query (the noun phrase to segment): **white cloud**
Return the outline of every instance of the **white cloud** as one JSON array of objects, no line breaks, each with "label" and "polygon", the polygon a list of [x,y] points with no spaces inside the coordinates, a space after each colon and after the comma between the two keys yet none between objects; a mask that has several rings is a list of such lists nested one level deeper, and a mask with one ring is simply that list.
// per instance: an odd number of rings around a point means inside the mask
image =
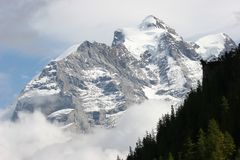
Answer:
[{"label": "white cloud", "polygon": [[179,1],[167,0],[120,0],[122,1],[114,0],[53,0],[49,1],[45,0],[14,0],[10,1],[6,0],[0,0],[0,29],[5,32],[0,32],[0,43],[14,48],[19,48],[30,54],[45,55],[55,53],[55,50],[64,45],[63,49],[69,45],[86,40],[102,42],[110,44],[112,40],[114,30],[120,27],[133,27],[139,24],[142,19],[149,14],[153,14],[163,20],[177,30],[184,38],[193,37],[195,38],[203,34],[222,31],[226,32],[235,39],[239,39],[240,35],[238,31],[240,29],[239,25],[233,27],[239,14],[234,14],[240,10],[240,0],[231,0],[227,1],[223,0],[203,0],[199,1],[185,0]]},{"label": "white cloud", "polygon": [[[34,56],[45,56],[55,54],[56,47],[55,45],[59,42],[55,39],[53,43],[54,37],[42,36],[42,33],[37,31],[34,27],[32,27],[35,16],[39,12],[43,10],[46,6],[55,1],[56,0],[47,1],[49,0],[10,0],[12,1],[6,0],[1,0],[0,3],[0,45],[1,49],[0,50],[0,54],[5,54],[9,49],[18,53],[19,54],[24,54]],[[60,48],[58,44],[58,49]]]},{"label": "white cloud", "polygon": [[237,21],[238,24],[240,24],[240,11],[235,13],[235,17]]},{"label": "white cloud", "polygon": [[1,137],[5,137],[0,139],[0,159],[3,160],[14,160],[23,159],[29,156],[30,155],[35,153],[35,151],[49,145],[63,142],[67,140],[67,137],[57,128],[50,124],[46,122],[45,118],[39,113],[36,113],[32,115],[21,115],[21,121],[16,123],[8,122],[2,122],[0,125],[0,133]]},{"label": "white cloud", "polygon": [[38,33],[31,28],[31,23],[32,15],[39,9],[43,6],[45,2],[44,1],[46,0],[37,0],[35,1],[31,0],[27,0],[21,1],[15,0],[9,1],[5,0],[1,0],[0,3],[0,31],[1,29],[0,36],[0,42],[2,46],[6,46],[14,48],[18,48],[18,47],[26,49],[26,50],[32,48],[32,46],[30,46],[37,42],[35,42],[38,37]]},{"label": "white cloud", "polygon": [[39,32],[43,33],[70,43],[75,43],[81,41],[87,40],[103,42],[110,44],[112,39],[114,30],[119,27],[132,27],[138,25],[143,18],[149,14],[153,14],[164,20],[185,37],[189,37],[195,34],[213,32],[220,32],[222,29],[227,27],[227,32],[235,38],[240,36],[238,32],[232,32],[231,27],[235,22],[234,12],[240,10],[239,6],[240,2],[237,0],[224,1],[226,0],[211,0],[213,1],[205,0],[200,1],[184,0],[180,1],[152,0],[145,0],[141,1],[137,0],[124,0],[120,1],[114,0],[105,0],[101,1],[95,0],[60,0],[47,6],[39,17],[34,25]]},{"label": "white cloud", "polygon": [[134,146],[138,138],[143,136],[147,130],[150,131],[155,128],[158,120],[163,114],[170,111],[170,102],[160,101],[147,101],[140,105],[136,105],[128,109],[119,122],[116,128],[110,129],[103,129],[99,128],[95,129],[93,133],[85,135],[74,135],[64,132],[60,129],[48,123],[40,113],[36,113],[32,115],[25,114],[20,117],[21,121],[17,123],[7,122],[0,122],[0,135],[5,138],[0,139],[0,159],[7,160],[50,160],[54,159],[63,160],[79,160],[77,159],[88,160],[92,159],[97,160],[112,160],[116,159],[117,155],[125,156],[128,152],[129,145]]}]

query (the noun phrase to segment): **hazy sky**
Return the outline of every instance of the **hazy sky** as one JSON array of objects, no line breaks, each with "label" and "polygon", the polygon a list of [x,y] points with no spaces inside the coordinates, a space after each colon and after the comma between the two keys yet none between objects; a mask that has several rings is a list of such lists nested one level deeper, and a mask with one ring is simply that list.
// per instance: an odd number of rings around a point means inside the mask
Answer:
[{"label": "hazy sky", "polygon": [[112,39],[114,30],[118,28],[127,27],[135,27],[148,15],[152,14],[166,22],[187,40],[194,40],[204,35],[211,33],[224,32],[230,35],[235,41],[239,42],[240,38],[240,0],[234,0],[161,0],[80,0],[0,0],[0,101],[0,106],[8,104],[24,86],[51,58],[55,57],[71,45],[86,40],[102,42],[110,44]]}]

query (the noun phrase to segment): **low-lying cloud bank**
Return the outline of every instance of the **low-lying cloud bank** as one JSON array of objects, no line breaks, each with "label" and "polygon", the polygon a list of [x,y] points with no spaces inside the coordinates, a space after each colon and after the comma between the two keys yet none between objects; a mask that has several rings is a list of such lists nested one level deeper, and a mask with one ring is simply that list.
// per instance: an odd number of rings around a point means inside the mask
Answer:
[{"label": "low-lying cloud bank", "polygon": [[105,160],[115,160],[118,154],[123,158],[128,152],[129,146],[134,146],[138,138],[144,136],[146,132],[155,129],[157,122],[162,115],[170,111],[171,102],[163,101],[146,101],[144,104],[133,106],[127,110],[125,114],[121,117],[116,127],[112,129],[95,128],[93,133],[85,135],[76,135],[62,131],[60,128],[48,123],[42,114],[37,112],[33,114],[21,114],[19,122],[15,123],[8,121],[0,121],[0,160],[50,160],[54,159],[61,160]]}]

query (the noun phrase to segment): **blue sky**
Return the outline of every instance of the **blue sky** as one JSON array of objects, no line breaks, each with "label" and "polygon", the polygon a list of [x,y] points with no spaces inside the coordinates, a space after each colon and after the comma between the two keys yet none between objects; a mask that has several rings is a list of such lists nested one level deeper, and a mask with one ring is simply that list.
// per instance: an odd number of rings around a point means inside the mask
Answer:
[{"label": "blue sky", "polygon": [[195,40],[200,37],[212,33],[225,32],[236,41],[239,42],[240,38],[240,0],[195,0],[184,0],[180,1],[172,0],[121,0],[120,2],[116,0],[56,0],[0,0],[0,107],[6,106],[12,103],[19,93],[30,80],[52,59],[60,54],[67,48],[76,43],[79,43],[85,40],[96,41],[111,44],[114,30],[124,27],[135,27],[148,15],[152,14],[166,22],[187,40]]},{"label": "blue sky", "polygon": [[[56,41],[56,43],[51,41],[44,41],[43,47],[45,47],[45,52],[50,52],[41,54],[42,50],[36,50],[36,52],[30,53],[21,49],[12,47],[0,46],[1,50],[0,51],[0,103],[0,108],[6,107],[14,103],[17,97],[26,84],[35,76],[40,73],[43,67],[49,63],[53,59],[60,54],[67,48],[68,44],[63,44]],[[51,44],[51,47],[47,47],[44,44]],[[54,48],[57,48],[57,53],[55,53]]]},{"label": "blue sky", "polygon": [[39,57],[31,57],[20,54],[19,55],[19,51],[16,50],[6,49],[0,58],[0,71],[3,75],[3,80],[7,81],[5,82],[0,82],[0,83],[4,83],[4,90],[0,91],[2,92],[0,98],[0,107],[3,107],[7,105],[12,103],[13,101],[23,88],[26,84],[28,82],[32,79],[33,76],[37,74],[37,71],[41,71],[39,70],[46,64],[48,60],[46,59],[39,59]]}]

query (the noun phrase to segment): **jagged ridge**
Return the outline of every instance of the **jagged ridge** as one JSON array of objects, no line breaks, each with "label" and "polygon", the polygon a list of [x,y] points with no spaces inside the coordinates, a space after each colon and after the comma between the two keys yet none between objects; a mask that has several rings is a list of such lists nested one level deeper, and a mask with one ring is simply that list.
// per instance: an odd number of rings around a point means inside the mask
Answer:
[{"label": "jagged ridge", "polygon": [[[179,103],[187,94],[192,88],[196,88],[198,83],[202,78],[202,69],[200,63],[201,53],[195,52],[199,50],[186,42],[171,28],[162,21],[153,16],[149,16],[136,28],[128,28],[115,31],[113,42],[111,47],[104,44],[95,42],[91,43],[87,41],[80,45],[76,45],[72,47],[65,53],[47,65],[40,74],[27,85],[20,95],[14,112],[13,119],[16,119],[19,111],[33,111],[39,108],[46,116],[51,115],[56,115],[56,118],[50,116],[50,120],[60,122],[64,125],[74,124],[74,128],[86,130],[95,125],[102,125],[108,127],[114,126],[118,118],[130,105],[141,102],[147,99],[165,99],[170,100],[174,103]],[[234,42],[230,45],[224,44],[226,50],[236,46]],[[72,110],[66,114],[66,110]]]}]

